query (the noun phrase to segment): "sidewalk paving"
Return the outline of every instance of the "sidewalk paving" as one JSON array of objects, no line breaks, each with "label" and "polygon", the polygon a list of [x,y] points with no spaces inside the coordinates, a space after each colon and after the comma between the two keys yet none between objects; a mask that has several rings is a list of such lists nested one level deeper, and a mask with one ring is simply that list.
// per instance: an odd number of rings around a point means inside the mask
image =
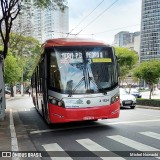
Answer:
[{"label": "sidewalk paving", "polygon": [[6,109],[5,116],[5,117],[3,121],[0,121],[0,151],[11,151],[11,141],[10,126],[10,114],[9,116],[10,112],[7,110]]},{"label": "sidewalk paving", "polygon": [[[10,126],[11,128],[10,121],[10,110],[6,108],[5,112],[5,116],[3,121],[0,121],[0,159],[10,160],[12,159],[7,157],[7,158],[2,157],[2,152],[5,151],[11,152],[12,148],[11,147],[11,131]],[[11,97],[11,96],[6,94],[6,96],[5,94],[6,101],[10,101],[11,100],[24,98],[24,97],[29,95],[25,94],[23,95],[25,96],[23,96],[19,94],[16,94],[15,97]]]},{"label": "sidewalk paving", "polygon": [[20,95],[22,94],[16,94],[14,95],[16,96],[12,97],[8,94],[5,95],[6,101],[9,100],[17,99],[22,98],[26,96],[28,96],[28,94]]}]

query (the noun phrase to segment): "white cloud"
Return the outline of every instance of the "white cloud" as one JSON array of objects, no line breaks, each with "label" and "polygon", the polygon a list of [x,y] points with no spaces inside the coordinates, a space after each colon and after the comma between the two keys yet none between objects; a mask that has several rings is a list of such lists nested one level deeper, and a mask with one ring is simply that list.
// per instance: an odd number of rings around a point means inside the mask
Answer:
[{"label": "white cloud", "polygon": [[[75,27],[80,23],[82,19],[88,15],[102,0],[96,0],[96,2],[92,0],[69,0],[69,15],[70,31],[75,28],[76,29],[71,33],[77,33],[81,31],[80,35],[83,36],[88,37],[92,37],[95,39],[100,39],[106,41],[106,42],[111,44],[113,42],[115,34],[123,30],[132,32],[136,31],[140,31],[141,11],[141,0],[121,0],[117,1],[114,5],[98,18],[95,20],[96,17],[110,6],[115,0],[104,0],[104,2],[88,17],[76,28]],[[83,34],[95,34],[93,35],[85,35]],[[126,27],[126,28],[122,28],[122,27]],[[94,21],[93,23],[90,22]],[[90,25],[87,24],[91,23]]]}]

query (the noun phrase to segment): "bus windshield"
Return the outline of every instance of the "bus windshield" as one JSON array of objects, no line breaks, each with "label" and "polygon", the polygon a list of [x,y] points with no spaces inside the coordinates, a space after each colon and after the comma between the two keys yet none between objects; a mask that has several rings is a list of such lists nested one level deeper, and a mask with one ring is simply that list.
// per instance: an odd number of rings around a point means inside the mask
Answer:
[{"label": "bus windshield", "polygon": [[89,46],[77,47],[73,46],[75,47],[55,47],[50,51],[49,58],[49,83],[50,87],[57,91],[68,94],[70,93],[73,94],[94,93],[98,93],[103,91],[105,89],[106,91],[114,87],[118,84],[118,81],[117,68],[114,55],[112,48],[113,47],[99,46]]}]

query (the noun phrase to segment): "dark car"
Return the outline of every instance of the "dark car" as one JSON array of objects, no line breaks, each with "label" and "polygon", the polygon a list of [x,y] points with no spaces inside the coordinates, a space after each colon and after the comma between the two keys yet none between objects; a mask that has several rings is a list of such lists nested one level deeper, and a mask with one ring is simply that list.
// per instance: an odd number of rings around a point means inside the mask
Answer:
[{"label": "dark car", "polygon": [[130,94],[135,96],[137,98],[142,98],[142,96],[140,92],[136,89],[135,88],[131,88],[130,91],[130,93],[129,90],[130,89],[127,89],[127,93],[128,91]]},{"label": "dark car", "polygon": [[5,88],[5,94],[11,94],[11,91]]}]

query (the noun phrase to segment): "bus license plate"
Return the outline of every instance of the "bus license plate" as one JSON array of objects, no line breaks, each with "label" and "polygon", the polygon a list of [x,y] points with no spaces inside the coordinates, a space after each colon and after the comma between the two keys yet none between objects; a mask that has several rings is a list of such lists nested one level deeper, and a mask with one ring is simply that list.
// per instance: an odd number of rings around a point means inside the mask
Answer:
[{"label": "bus license plate", "polygon": [[82,118],[84,119],[82,120],[90,120],[94,119],[94,116],[87,116]]}]

